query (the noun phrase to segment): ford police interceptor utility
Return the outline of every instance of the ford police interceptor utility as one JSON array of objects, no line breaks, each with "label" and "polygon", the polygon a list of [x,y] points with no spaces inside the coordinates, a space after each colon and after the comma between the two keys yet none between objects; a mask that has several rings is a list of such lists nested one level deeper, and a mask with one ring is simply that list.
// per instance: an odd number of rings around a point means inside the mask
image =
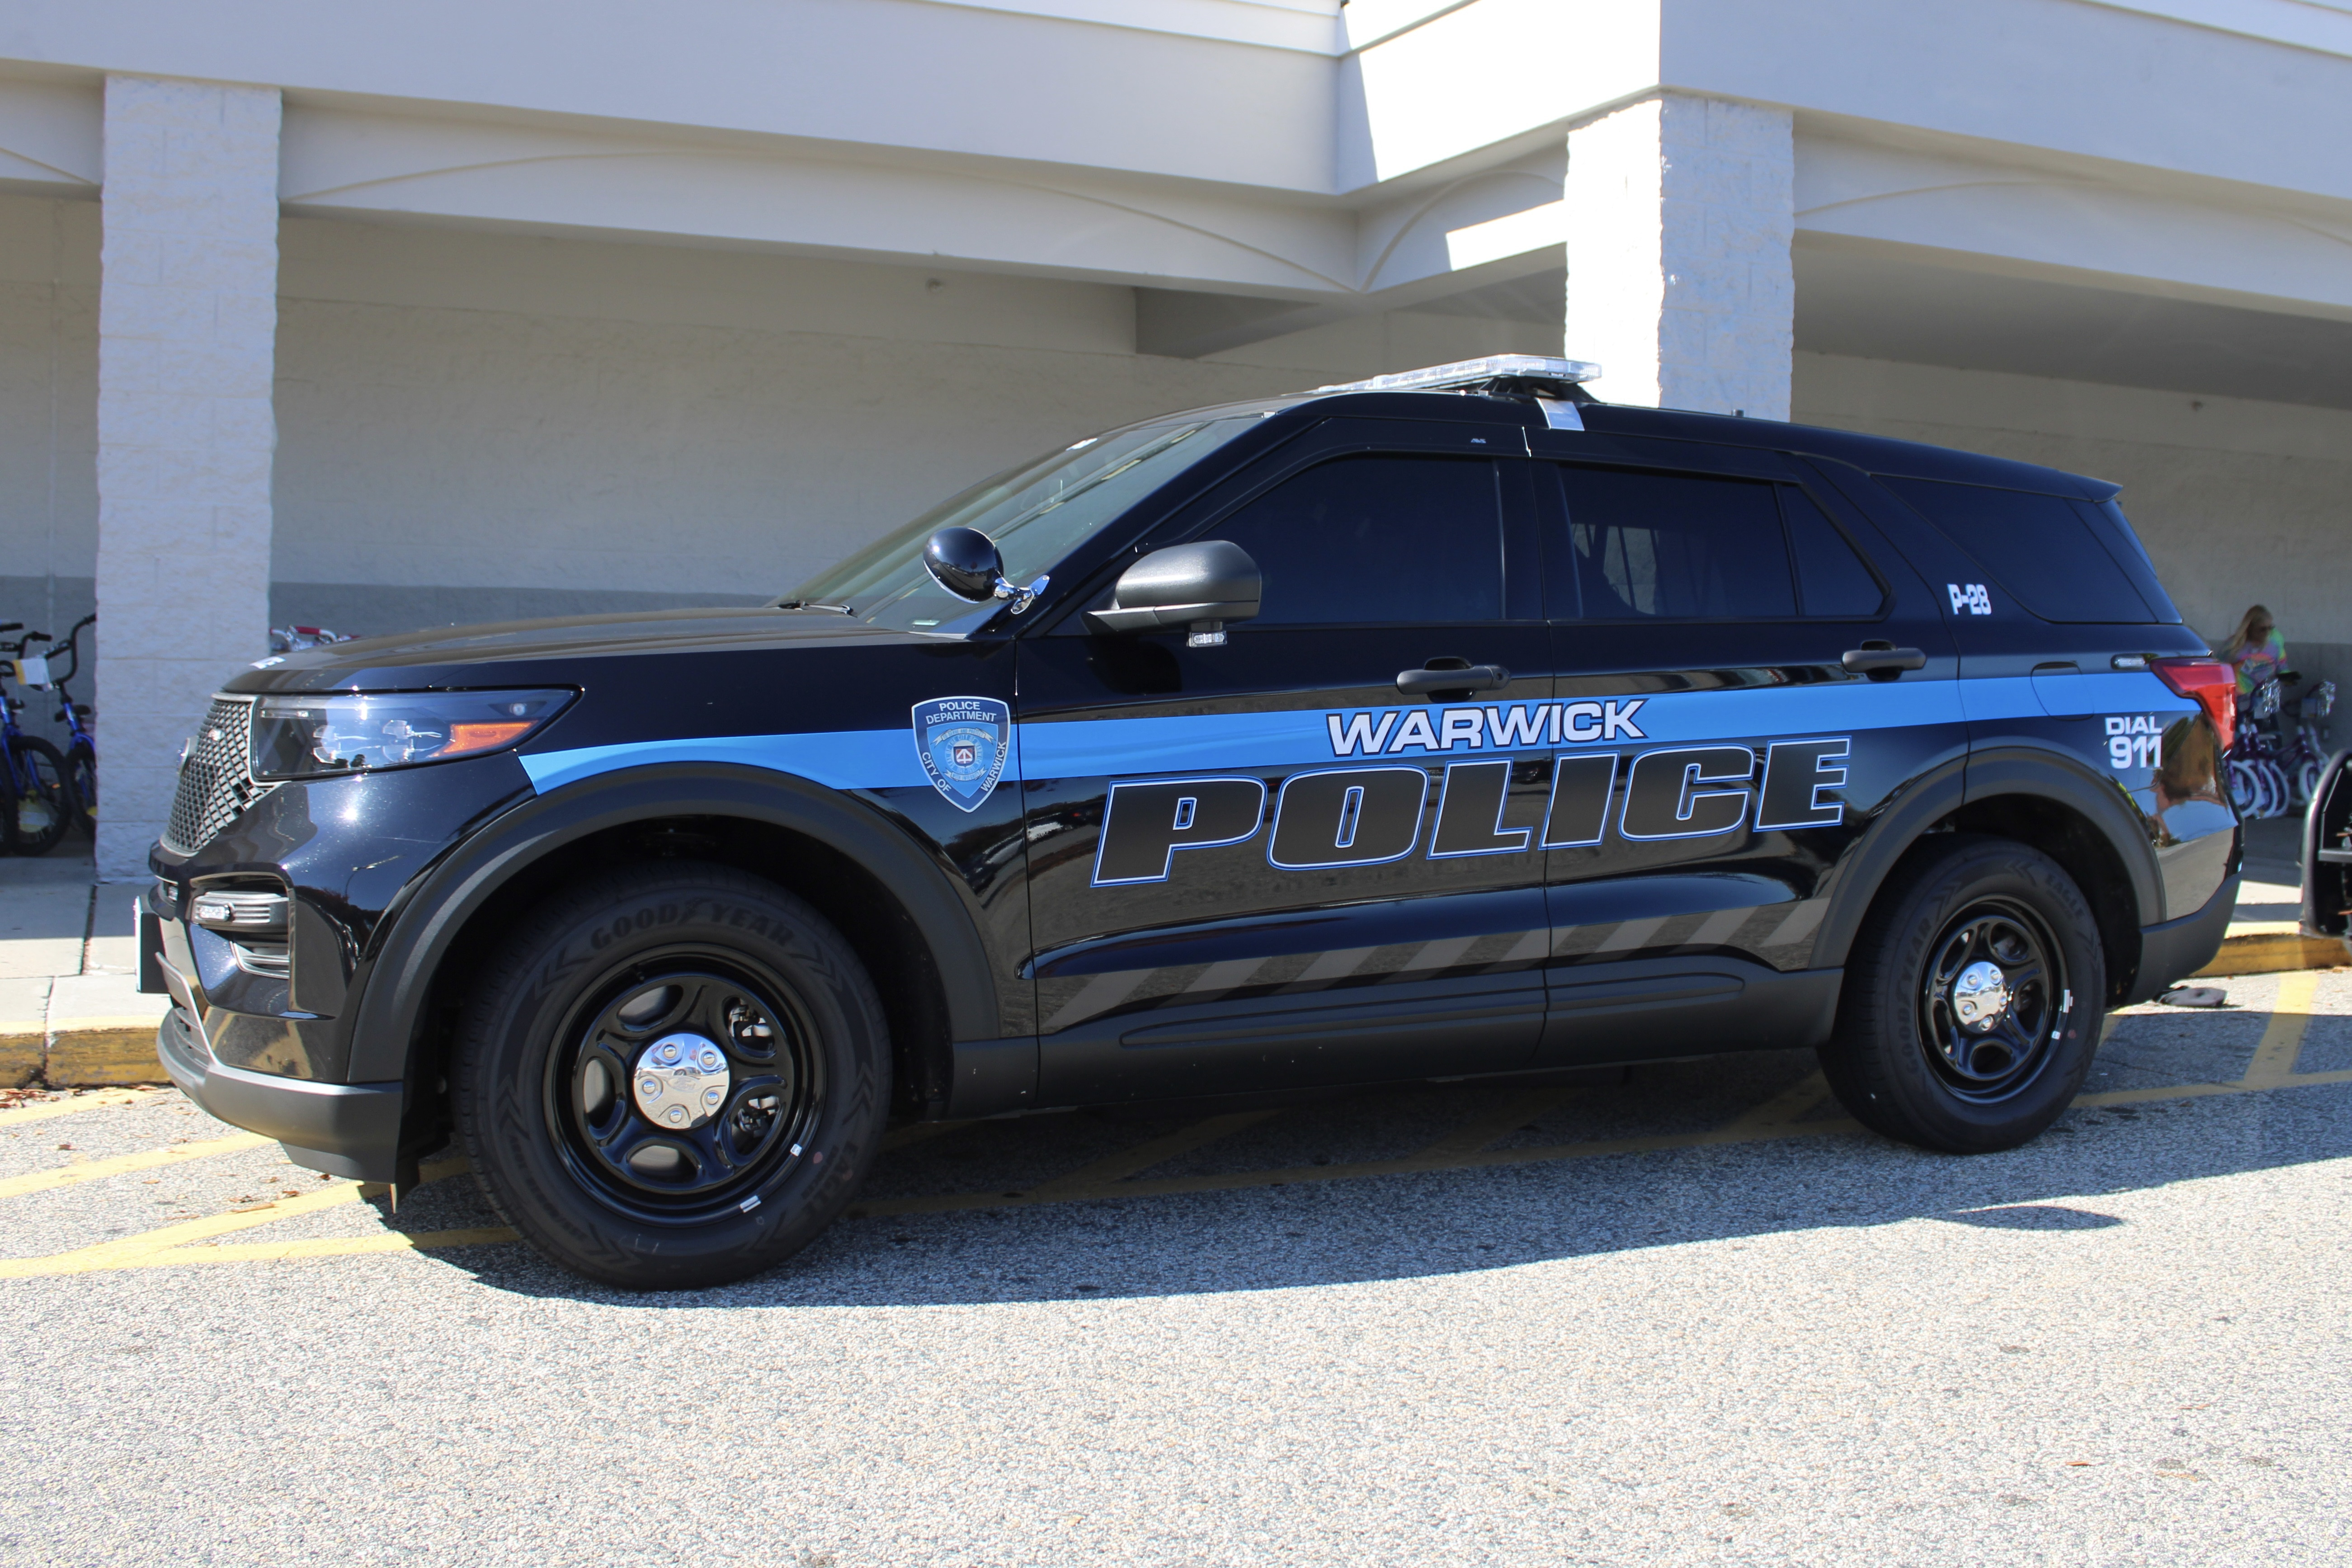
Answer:
[{"label": "ford police interceptor utility", "polygon": [[2085,1079],[2106,1008],[2148,997],[2215,952],[2236,894],[2239,825],[2217,777],[2235,685],[2176,613],[2106,483],[2019,463],[1828,430],[1591,402],[1577,363],[1511,356],[1156,419],[1086,438],[985,481],[769,605],[515,623],[382,637],[262,660],[222,690],[190,744],[142,911],[142,983],[174,998],[158,1045],[170,1076],[205,1106],[320,1170],[398,1184],[453,1135],[497,1210],[550,1258],[624,1287],[703,1285],[765,1268],[805,1244],[850,1200],[892,1121],[1575,1068],[1749,1049],[1813,1047],[1848,1110],[1886,1135],[1954,1153],[2013,1147],[2049,1126]]}]

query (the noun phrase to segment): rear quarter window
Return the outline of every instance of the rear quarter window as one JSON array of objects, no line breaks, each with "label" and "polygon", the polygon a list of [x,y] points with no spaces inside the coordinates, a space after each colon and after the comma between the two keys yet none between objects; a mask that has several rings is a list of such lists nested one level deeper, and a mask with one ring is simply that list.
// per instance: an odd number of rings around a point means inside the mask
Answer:
[{"label": "rear quarter window", "polygon": [[2133,553],[2120,536],[2109,544],[2105,518],[2086,517],[2079,503],[2058,496],[1952,482],[1880,476],[1880,481],[1915,509],[1982,567],[1993,585],[2038,617],[2051,622],[2147,624],[2167,619],[2168,601],[2151,605],[2136,585],[2133,577],[2147,570],[2142,558],[2128,571],[2118,553]]}]

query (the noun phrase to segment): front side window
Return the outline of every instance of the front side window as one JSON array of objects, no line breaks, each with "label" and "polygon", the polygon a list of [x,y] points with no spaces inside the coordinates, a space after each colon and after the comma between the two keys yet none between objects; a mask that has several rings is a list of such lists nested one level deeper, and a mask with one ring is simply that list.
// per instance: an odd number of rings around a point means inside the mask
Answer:
[{"label": "front side window", "polygon": [[1495,621],[1503,616],[1503,531],[1495,464],[1487,459],[1398,456],[1363,456],[1334,459],[1286,479],[1210,529],[1205,536],[1230,541],[1250,553],[1263,578],[1262,610],[1251,627]]},{"label": "front side window", "polygon": [[975,605],[949,594],[933,580],[921,562],[925,542],[939,528],[964,525],[989,535],[997,546],[1008,578],[1024,584],[1051,568],[1103,526],[1264,418],[1264,410],[1150,423],[1093,437],[1005,471],[943,502],[865,550],[803,584],[786,595],[786,601],[836,605],[872,624],[905,630],[948,633],[967,631],[997,612],[994,604]]}]

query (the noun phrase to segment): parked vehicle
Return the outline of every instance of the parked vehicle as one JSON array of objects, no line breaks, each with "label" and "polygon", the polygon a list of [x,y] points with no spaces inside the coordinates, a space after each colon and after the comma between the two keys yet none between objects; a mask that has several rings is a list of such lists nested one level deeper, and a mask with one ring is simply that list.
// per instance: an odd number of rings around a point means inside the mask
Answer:
[{"label": "parked vehicle", "polygon": [[[0,668],[0,831],[9,853],[30,856],[48,853],[69,831],[75,815],[65,759],[47,739],[26,733],[16,722],[26,700],[7,693],[5,681],[12,679],[21,685],[46,686],[47,678],[45,660],[26,656],[30,642],[47,639],[47,632],[30,631],[13,644],[0,644],[10,658]],[[22,622],[0,625],[0,632],[24,630]]]},{"label": "parked vehicle", "polygon": [[[58,695],[59,705],[52,717],[68,727],[69,740],[64,752],[67,784],[74,817],[86,836],[95,838],[98,807],[98,780],[94,734],[89,727],[95,710],[72,699],[68,683],[79,676],[80,657],[78,641],[80,632],[93,626],[97,617],[93,613],[74,624],[65,639],[50,647],[46,657],[50,687]],[[71,656],[71,662],[62,672],[57,668],[57,659],[61,652]]]},{"label": "parked vehicle", "polygon": [[2240,829],[2219,775],[2235,719],[2233,674],[2184,627],[2105,484],[2048,468],[1844,432],[1591,402],[1575,363],[1507,357],[1147,421],[1078,441],[971,489],[769,605],[513,623],[369,639],[265,658],[219,693],[190,748],[142,917],[142,984],[173,996],[158,1049],[187,1093],[317,1169],[398,1184],[454,1135],[499,1212],[563,1267],[625,1287],[707,1285],[775,1265],[820,1232],[857,1191],[888,1123],[1103,1103],[1579,1068],[1748,1049],[1811,1047],[1848,1110],[1885,1134],[1953,1153],[2015,1147],[2052,1124],[2084,1081],[2108,1008],[2148,998],[2210,959],[2235,903]]}]

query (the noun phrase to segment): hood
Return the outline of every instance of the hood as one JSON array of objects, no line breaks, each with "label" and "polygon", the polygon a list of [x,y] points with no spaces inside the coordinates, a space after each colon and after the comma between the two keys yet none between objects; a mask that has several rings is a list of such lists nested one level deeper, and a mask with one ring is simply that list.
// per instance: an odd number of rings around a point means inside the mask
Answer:
[{"label": "hood", "polygon": [[388,689],[540,679],[547,673],[512,668],[661,654],[750,652],[795,644],[822,647],[923,645],[956,640],[877,628],[833,611],[733,606],[526,620],[429,629],[362,639],[259,659],[225,687],[237,692]]}]

